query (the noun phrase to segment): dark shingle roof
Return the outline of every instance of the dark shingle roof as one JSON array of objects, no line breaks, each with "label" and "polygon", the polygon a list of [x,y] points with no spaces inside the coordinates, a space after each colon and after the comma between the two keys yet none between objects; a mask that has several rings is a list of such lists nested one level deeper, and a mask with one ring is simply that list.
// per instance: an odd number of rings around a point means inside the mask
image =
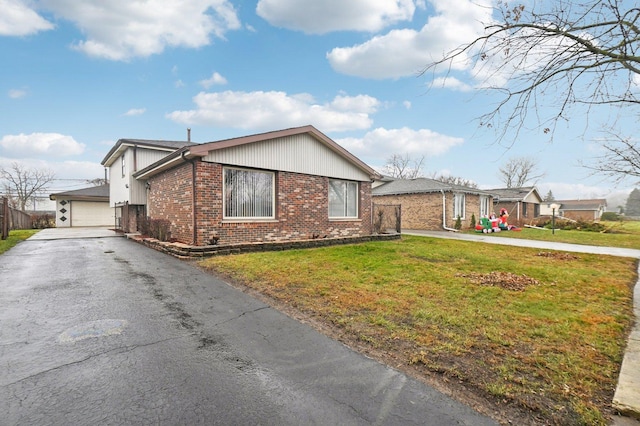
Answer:
[{"label": "dark shingle roof", "polygon": [[455,191],[475,194],[492,195],[491,192],[459,185],[448,184],[440,181],[428,178],[417,178],[415,179],[394,179],[372,189],[372,195],[393,195],[419,193],[429,193],[445,191],[450,192]]},{"label": "dark shingle roof", "polygon": [[495,194],[497,198],[501,201],[522,201],[526,197],[533,191],[538,191],[532,186],[527,187],[505,188],[488,189],[491,193]]},{"label": "dark shingle roof", "polygon": [[81,200],[92,200],[99,201],[100,199],[109,200],[109,184],[92,187],[69,191],[50,194],[50,199],[55,200],[58,198],[63,198]]},{"label": "dark shingle roof", "polygon": [[553,202],[561,204],[561,209],[566,210],[598,210],[602,207],[607,205],[606,199],[589,199],[585,200],[557,200]]}]

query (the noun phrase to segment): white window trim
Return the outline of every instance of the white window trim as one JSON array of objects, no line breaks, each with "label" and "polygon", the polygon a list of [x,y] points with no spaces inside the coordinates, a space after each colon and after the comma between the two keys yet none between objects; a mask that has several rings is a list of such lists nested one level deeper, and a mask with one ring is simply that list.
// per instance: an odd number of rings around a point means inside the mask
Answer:
[{"label": "white window trim", "polygon": [[[459,216],[461,219],[465,219],[466,213],[466,194],[464,193],[454,193],[454,197],[453,200],[454,204],[453,213],[453,219],[456,221]],[[462,200],[460,208],[461,208],[462,212],[456,211],[457,209],[458,199],[462,196]]]},{"label": "white window trim", "polygon": [[[329,178],[329,182],[328,191],[331,192],[331,182],[338,182],[346,184],[355,184],[355,216],[331,216],[331,209],[329,203],[327,207],[328,209],[328,216],[329,220],[335,221],[344,220],[359,220],[359,195],[360,187],[359,182],[339,179],[335,179]],[[328,192],[327,196],[330,198]]]},{"label": "white window trim", "polygon": [[[489,215],[490,208],[489,207],[490,203],[490,199],[489,196],[485,195],[480,195],[480,216],[483,217],[488,217]],[[484,209],[482,208],[485,207]]]},{"label": "white window trim", "polygon": [[[276,210],[275,183],[275,172],[263,170],[237,167],[223,167],[222,174],[222,206],[223,222],[256,222],[275,221]],[[224,183],[226,170],[239,170],[259,173],[270,174],[272,178],[271,181],[271,194],[272,216],[226,216],[226,188]]]}]

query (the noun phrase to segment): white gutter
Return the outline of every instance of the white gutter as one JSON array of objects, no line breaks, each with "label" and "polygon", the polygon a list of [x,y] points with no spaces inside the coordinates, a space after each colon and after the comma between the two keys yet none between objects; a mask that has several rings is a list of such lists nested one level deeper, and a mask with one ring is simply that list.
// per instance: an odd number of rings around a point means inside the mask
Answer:
[{"label": "white gutter", "polygon": [[443,222],[442,226],[444,230],[455,232],[460,232],[456,229],[447,227],[446,224],[446,198],[444,190],[441,190],[442,196],[443,211],[442,216]]}]

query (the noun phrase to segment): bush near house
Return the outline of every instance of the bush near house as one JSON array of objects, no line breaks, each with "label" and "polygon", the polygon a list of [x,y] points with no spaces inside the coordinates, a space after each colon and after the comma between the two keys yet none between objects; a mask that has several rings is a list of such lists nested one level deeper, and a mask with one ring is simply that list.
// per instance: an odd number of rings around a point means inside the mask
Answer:
[{"label": "bush near house", "polygon": [[164,242],[171,242],[171,221],[164,219],[152,219],[148,217],[141,221],[140,226],[140,233],[144,236],[150,237]]}]

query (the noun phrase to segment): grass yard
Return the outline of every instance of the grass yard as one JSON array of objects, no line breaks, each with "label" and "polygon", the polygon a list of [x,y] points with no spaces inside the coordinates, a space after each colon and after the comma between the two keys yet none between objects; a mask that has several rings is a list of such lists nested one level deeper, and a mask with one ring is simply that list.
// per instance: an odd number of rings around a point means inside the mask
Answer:
[{"label": "grass yard", "polygon": [[18,243],[28,238],[40,230],[28,229],[30,230],[13,230],[9,232],[9,237],[5,240],[0,240],[0,254],[5,252]]},{"label": "grass yard", "polygon": [[[636,249],[640,249],[640,221],[610,222],[600,222],[606,226],[608,232],[592,232],[573,230],[556,230],[554,234],[550,229],[521,228],[521,231],[511,231],[488,234],[492,236],[506,238],[518,238],[536,240],[551,241],[587,245],[616,247]],[[470,234],[475,231],[469,231]]]},{"label": "grass yard", "polygon": [[359,350],[432,383],[504,422],[511,421],[515,424],[607,424],[612,414],[611,403],[628,333],[632,322],[632,289],[636,279],[636,261],[632,259],[583,254],[576,254],[422,237],[404,236],[401,240],[303,250],[257,253],[217,257],[204,260],[200,265],[266,296],[276,306],[309,318],[327,333]]}]

